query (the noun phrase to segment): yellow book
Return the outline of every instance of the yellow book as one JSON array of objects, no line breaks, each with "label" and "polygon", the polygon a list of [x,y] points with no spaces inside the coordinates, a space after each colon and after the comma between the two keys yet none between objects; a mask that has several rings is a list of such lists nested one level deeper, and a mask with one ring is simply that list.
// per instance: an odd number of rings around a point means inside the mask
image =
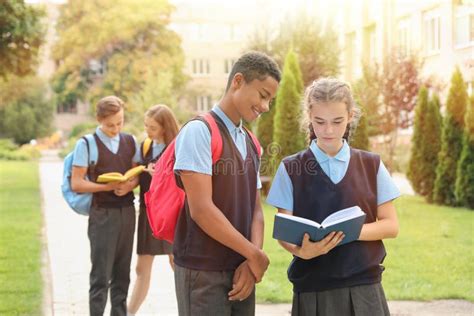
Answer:
[{"label": "yellow book", "polygon": [[122,174],[118,172],[114,172],[106,173],[99,175],[98,179],[97,180],[98,183],[103,183],[114,182],[116,181],[121,182],[126,181],[140,174],[145,168],[145,166],[141,165],[140,165],[128,170],[126,173],[122,175]]}]

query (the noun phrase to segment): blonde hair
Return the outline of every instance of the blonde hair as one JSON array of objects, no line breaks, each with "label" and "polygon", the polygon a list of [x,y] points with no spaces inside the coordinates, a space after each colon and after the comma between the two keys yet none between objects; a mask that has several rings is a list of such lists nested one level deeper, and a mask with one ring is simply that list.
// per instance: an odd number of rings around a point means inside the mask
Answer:
[{"label": "blonde hair", "polygon": [[343,137],[348,141],[353,134],[356,128],[361,115],[361,112],[354,100],[352,94],[349,84],[336,78],[320,78],[320,79],[313,81],[311,85],[306,88],[303,103],[305,110],[305,117],[303,121],[303,126],[308,132],[309,143],[316,138],[311,122],[310,113],[313,105],[318,104],[325,104],[335,102],[341,102],[346,104],[348,113],[353,115],[353,121],[347,125],[346,131]]},{"label": "blonde hair", "polygon": [[165,145],[168,145],[177,135],[179,130],[179,126],[177,121],[171,109],[167,106],[163,104],[159,104],[153,106],[145,112],[145,116],[151,118],[163,128],[164,132],[164,137]]},{"label": "blonde hair", "polygon": [[119,98],[115,96],[107,96],[98,101],[97,105],[96,106],[96,115],[98,119],[103,119],[111,115],[113,115],[119,112],[124,109],[124,102]]}]

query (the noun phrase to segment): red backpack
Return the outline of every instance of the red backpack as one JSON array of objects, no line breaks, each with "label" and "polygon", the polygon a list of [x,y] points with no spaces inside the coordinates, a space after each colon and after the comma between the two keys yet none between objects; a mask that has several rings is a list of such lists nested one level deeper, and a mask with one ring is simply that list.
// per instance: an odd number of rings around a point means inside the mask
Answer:
[{"label": "red backpack", "polygon": [[[145,200],[148,219],[154,238],[161,239],[173,243],[176,226],[179,214],[184,205],[185,197],[185,191],[177,185],[174,172],[175,156],[175,138],[167,147],[155,165],[155,171],[150,186],[149,191],[145,193]],[[214,165],[221,157],[223,145],[222,137],[214,117],[209,112],[200,116],[207,124],[210,130],[211,138],[211,142],[212,164]],[[246,129],[256,148],[260,158],[261,155],[261,148],[257,139],[251,132]]]}]

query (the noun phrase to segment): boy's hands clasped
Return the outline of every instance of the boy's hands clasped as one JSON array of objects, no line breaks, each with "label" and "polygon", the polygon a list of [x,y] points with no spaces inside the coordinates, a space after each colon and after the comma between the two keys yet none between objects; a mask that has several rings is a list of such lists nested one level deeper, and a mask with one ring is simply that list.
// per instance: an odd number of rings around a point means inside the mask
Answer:
[{"label": "boy's hands clasped", "polygon": [[301,247],[298,248],[297,252],[297,256],[301,258],[306,260],[311,259],[318,256],[326,254],[340,243],[343,239],[345,235],[341,232],[332,232],[323,239],[318,242],[314,242],[310,241],[308,233],[305,233]]},{"label": "boy's hands clasped", "polygon": [[256,249],[254,255],[250,258],[241,263],[234,273],[233,282],[233,289],[229,293],[229,300],[233,301],[238,300],[243,300],[247,298],[252,292],[256,283],[258,283],[261,281],[264,274],[267,269],[270,262],[266,254],[260,249]]},{"label": "boy's hands clasped", "polygon": [[267,269],[270,262],[267,256],[263,251],[263,250],[256,248],[256,250],[251,258],[248,258],[247,262],[250,269],[256,280],[256,284],[260,282],[264,274]]},{"label": "boy's hands clasped", "polygon": [[252,292],[254,288],[256,281],[254,276],[248,265],[248,261],[247,260],[242,263],[239,266],[236,270],[234,274],[233,281],[233,286],[232,290],[228,293],[229,297],[229,300],[233,301],[242,300],[246,299]]}]

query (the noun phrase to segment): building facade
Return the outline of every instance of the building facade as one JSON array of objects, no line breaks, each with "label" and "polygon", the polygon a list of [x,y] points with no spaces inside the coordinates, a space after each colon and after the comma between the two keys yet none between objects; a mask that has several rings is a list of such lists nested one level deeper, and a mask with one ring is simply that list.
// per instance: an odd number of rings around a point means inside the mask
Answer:
[{"label": "building facade", "polygon": [[185,56],[185,66],[183,70],[190,79],[179,102],[181,107],[185,107],[192,112],[203,112],[212,108],[213,104],[220,99],[225,90],[228,77],[234,63],[247,47],[249,37],[254,30],[255,11],[251,2],[243,4],[246,10],[242,10],[242,3],[222,1],[203,1],[176,0],[170,2],[177,8],[172,15],[170,28],[174,30],[181,38],[183,51]]},{"label": "building facade", "polygon": [[402,0],[362,0],[360,1],[344,1],[344,6],[340,36],[342,51],[341,59],[343,68],[342,73],[343,78],[351,82],[361,77],[363,62],[382,64],[383,60],[394,48],[405,54],[415,53],[423,60],[422,76],[440,83],[444,94],[449,86],[450,79],[455,67],[459,67],[468,86],[469,93],[473,94],[474,74],[474,0],[420,0],[416,1]]}]

